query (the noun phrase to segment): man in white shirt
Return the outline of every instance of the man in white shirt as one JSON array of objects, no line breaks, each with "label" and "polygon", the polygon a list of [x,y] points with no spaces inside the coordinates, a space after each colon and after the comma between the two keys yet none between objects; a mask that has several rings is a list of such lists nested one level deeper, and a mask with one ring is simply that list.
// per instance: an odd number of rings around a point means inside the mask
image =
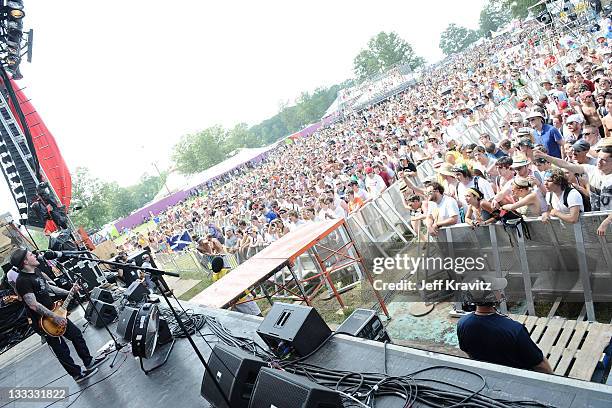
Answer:
[{"label": "man in white shirt", "polygon": [[373,168],[369,167],[365,169],[366,175],[365,185],[370,199],[373,199],[380,195],[386,188],[386,184],[380,175],[374,173]]},{"label": "man in white shirt", "polygon": [[427,217],[425,220],[428,232],[432,236],[437,236],[439,232],[438,228],[457,224],[459,221],[459,208],[456,200],[450,196],[444,195],[444,187],[436,182],[431,182],[426,189],[426,194],[430,202],[428,206]]},{"label": "man in white shirt", "polygon": [[558,168],[554,168],[546,172],[544,176],[544,181],[548,192],[546,197],[548,206],[548,210],[543,212],[542,217],[542,222],[547,222],[552,217],[557,217],[562,221],[568,223],[574,223],[578,222],[580,214],[584,211],[584,207],[582,195],[574,188],[572,188],[567,179],[563,170]]}]

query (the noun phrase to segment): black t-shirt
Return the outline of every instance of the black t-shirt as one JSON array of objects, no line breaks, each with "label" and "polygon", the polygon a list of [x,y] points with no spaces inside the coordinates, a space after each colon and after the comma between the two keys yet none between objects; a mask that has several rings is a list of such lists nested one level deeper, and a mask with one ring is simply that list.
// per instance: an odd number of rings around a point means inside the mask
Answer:
[{"label": "black t-shirt", "polygon": [[[50,286],[37,268],[34,273],[19,272],[16,282],[16,286],[17,294],[23,298],[25,294],[32,293],[35,295],[37,302],[41,304],[50,310],[53,310],[54,303],[49,294]],[[33,311],[28,307],[26,307],[29,317],[34,321],[38,321],[41,316],[37,313]]]},{"label": "black t-shirt", "polygon": [[505,316],[498,314],[483,316],[471,313],[458,320],[457,331],[460,348],[473,359],[523,369],[531,369],[543,361],[543,353],[531,339],[525,327],[521,324]]}]

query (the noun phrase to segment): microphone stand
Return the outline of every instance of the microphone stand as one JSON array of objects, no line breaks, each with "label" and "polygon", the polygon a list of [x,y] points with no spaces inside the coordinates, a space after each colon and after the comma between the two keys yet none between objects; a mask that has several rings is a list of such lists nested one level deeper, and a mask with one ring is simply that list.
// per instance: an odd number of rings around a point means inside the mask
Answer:
[{"label": "microphone stand", "polygon": [[162,295],[165,301],[177,322],[203,366],[206,372],[213,381],[217,390],[223,398],[224,402],[226,403],[227,407],[231,407],[228,397],[221,387],[215,375],[210,368],[176,310],[167,295],[162,283],[166,288],[168,287],[162,275],[180,277],[179,273],[173,273],[150,267],[136,267],[131,264],[84,257],[76,255],[71,255],[65,254],[66,257],[95,262],[112,266],[127,267],[142,270],[151,273],[151,278]]}]

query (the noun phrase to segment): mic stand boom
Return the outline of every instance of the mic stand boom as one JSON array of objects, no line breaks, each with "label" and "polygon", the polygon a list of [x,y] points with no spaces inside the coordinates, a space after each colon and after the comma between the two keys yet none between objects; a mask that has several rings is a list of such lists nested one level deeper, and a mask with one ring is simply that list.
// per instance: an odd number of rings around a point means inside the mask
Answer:
[{"label": "mic stand boom", "polygon": [[155,268],[145,267],[136,267],[132,264],[88,258],[75,255],[64,255],[67,257],[88,261],[92,261],[104,264],[142,270],[151,273],[151,277],[159,291],[160,291],[165,301],[181,329],[188,340],[191,346],[201,362],[205,370],[212,380],[219,393],[228,407],[231,407],[228,397],[221,387],[215,375],[210,368],[183,322],[167,295],[165,290],[161,287],[161,282],[167,287],[162,275],[167,275],[177,277],[181,276],[177,273],[172,273]]}]

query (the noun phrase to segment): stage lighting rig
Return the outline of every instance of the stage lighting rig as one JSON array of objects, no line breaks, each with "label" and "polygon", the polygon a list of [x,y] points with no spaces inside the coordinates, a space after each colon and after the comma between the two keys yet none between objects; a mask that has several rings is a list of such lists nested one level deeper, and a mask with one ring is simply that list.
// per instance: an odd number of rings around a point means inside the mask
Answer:
[{"label": "stage lighting rig", "polygon": [[32,55],[33,29],[24,33],[23,20],[25,16],[23,0],[0,0],[0,62],[7,71],[11,74],[13,79],[17,80],[23,78],[19,68],[23,57],[26,57],[27,61],[31,63]]}]

